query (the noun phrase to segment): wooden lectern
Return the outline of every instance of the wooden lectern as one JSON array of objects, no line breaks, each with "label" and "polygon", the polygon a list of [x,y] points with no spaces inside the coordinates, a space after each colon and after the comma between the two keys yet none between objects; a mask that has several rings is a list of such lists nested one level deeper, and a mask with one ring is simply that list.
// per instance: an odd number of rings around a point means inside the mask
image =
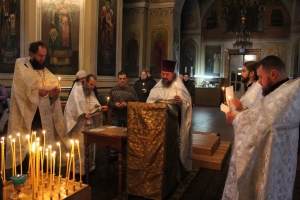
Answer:
[{"label": "wooden lectern", "polygon": [[167,104],[163,103],[152,104],[146,103],[130,102],[132,103],[128,103],[127,144],[127,161],[126,186],[127,194],[152,199],[162,199],[176,186],[176,173],[179,168],[179,157],[178,134],[178,117],[169,109]]}]

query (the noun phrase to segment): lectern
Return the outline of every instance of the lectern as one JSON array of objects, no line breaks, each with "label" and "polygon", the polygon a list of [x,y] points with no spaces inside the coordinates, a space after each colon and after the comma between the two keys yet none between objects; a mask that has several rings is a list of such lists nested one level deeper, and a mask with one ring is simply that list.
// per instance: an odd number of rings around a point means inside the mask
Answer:
[{"label": "lectern", "polygon": [[178,170],[179,166],[178,126],[178,116],[170,110],[167,104],[163,103],[152,104],[148,103],[132,102],[128,104],[127,143],[127,161],[126,186],[127,194],[152,199],[162,199],[176,186],[176,171]]}]

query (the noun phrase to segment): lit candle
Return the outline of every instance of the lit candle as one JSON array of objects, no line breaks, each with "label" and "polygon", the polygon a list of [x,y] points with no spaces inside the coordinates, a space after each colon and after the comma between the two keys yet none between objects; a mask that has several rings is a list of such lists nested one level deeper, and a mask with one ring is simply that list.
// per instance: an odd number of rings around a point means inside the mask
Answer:
[{"label": "lit candle", "polygon": [[13,150],[12,137],[10,134],[9,136],[8,136],[10,140],[10,144],[12,156],[11,155],[12,159],[12,164],[11,162],[12,168],[12,176],[16,175],[14,173],[13,167],[14,159],[13,154],[14,154]]},{"label": "lit candle", "polygon": [[17,176],[16,169],[16,154],[14,153],[16,153],[15,149],[16,151],[15,138],[12,139],[13,147],[13,169],[12,167],[15,176],[16,174]]},{"label": "lit candle", "polygon": [[177,94],[177,82],[175,82],[176,96]]},{"label": "lit candle", "polygon": [[55,150],[52,154],[53,164],[53,171],[52,176],[53,174],[52,181],[52,185],[54,185],[55,171],[55,162],[56,154]]},{"label": "lit candle", "polygon": [[230,111],[231,109],[230,108],[230,104],[231,96],[228,96],[228,104]]},{"label": "lit candle", "polygon": [[74,144],[74,140],[69,141],[71,142],[72,146],[71,156],[73,156],[72,158],[73,166],[73,170],[72,168],[73,174],[73,186],[75,186],[75,159]]},{"label": "lit candle", "polygon": [[60,88],[60,83],[61,77],[58,77],[58,85]]},{"label": "lit candle", "polygon": [[110,97],[107,97],[107,106],[110,98]]},{"label": "lit candle", "polygon": [[82,181],[82,176],[81,178],[82,174],[82,163],[80,151],[80,146],[78,140],[76,140],[77,145],[78,149],[79,160],[80,166],[80,184]]},{"label": "lit candle", "polygon": [[222,88],[224,100],[225,103],[226,101],[225,88],[224,86],[223,86]]},{"label": "lit candle", "polygon": [[19,143],[20,157],[20,173],[23,174],[22,171],[22,151],[20,137],[20,133],[17,133],[17,135],[19,138]]},{"label": "lit candle", "polygon": [[145,83],[142,83],[143,87],[144,90],[144,87]]},{"label": "lit candle", "polygon": [[5,167],[5,160],[4,151],[5,141],[3,136],[1,139],[1,171],[3,174],[3,181],[6,182],[6,178]]},{"label": "lit candle", "polygon": [[66,189],[67,187],[69,176],[69,160],[70,154],[68,153],[66,154],[67,158],[67,162],[66,175]]},{"label": "lit candle", "polygon": [[38,189],[39,185],[39,179],[40,163],[40,158],[39,143],[39,138],[37,138],[37,141],[35,147],[36,145],[36,152],[35,150],[36,154],[36,167],[35,165],[36,171],[36,186]]},{"label": "lit candle", "polygon": [[57,144],[59,148],[59,153],[60,159],[59,164],[59,168],[58,183],[58,188],[60,188],[60,183],[61,169],[61,159],[62,161],[61,154],[61,147],[59,142],[57,142]]}]

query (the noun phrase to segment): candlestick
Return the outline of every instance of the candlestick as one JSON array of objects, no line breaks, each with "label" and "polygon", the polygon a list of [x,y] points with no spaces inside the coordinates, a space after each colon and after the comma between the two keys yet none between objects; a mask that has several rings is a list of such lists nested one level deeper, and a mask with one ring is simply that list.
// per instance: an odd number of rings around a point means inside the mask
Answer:
[{"label": "candlestick", "polygon": [[24,174],[22,172],[22,151],[20,137],[20,133],[17,133],[17,135],[19,138],[19,144],[20,156],[19,154],[20,160],[20,174]]},{"label": "candlestick", "polygon": [[76,142],[78,149],[79,160],[80,166],[80,184],[82,181],[82,163],[80,150],[80,146],[78,140],[76,140]]},{"label": "candlestick", "polygon": [[175,82],[176,96],[177,94],[177,82]]},{"label": "candlestick", "polygon": [[107,97],[107,106],[110,98],[110,97]]},{"label": "candlestick", "polygon": [[61,147],[59,142],[57,142],[57,144],[59,148],[59,153],[60,159],[59,164],[59,168],[58,183],[58,188],[60,188],[60,183],[61,169],[61,159],[62,161],[61,154]]}]

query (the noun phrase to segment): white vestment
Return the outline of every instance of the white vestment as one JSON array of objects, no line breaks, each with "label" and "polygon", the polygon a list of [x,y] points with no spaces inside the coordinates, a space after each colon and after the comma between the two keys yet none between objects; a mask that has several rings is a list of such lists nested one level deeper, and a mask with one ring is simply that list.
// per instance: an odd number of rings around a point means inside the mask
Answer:
[{"label": "white vestment", "polygon": [[[102,107],[101,106],[95,95],[92,90],[90,96],[85,96],[81,82],[76,82],[73,87],[65,107],[64,116],[64,120],[66,127],[67,137],[70,139],[78,140],[81,147],[80,149],[82,168],[82,175],[86,174],[85,173],[85,166],[84,168],[85,160],[85,153],[84,138],[82,132],[84,130],[88,130],[95,127],[102,125],[102,112],[98,109]],[[95,170],[95,158],[96,148],[95,143],[89,146],[90,153],[89,164],[90,171]],[[76,158],[76,173],[79,173],[80,171],[79,159]],[[89,120],[84,119],[84,115],[87,113],[91,113],[93,117]],[[77,155],[77,149],[76,151],[76,157]],[[68,146],[70,147],[70,143]]]},{"label": "white vestment", "polygon": [[[192,104],[190,95],[179,76],[177,76],[170,87],[164,87],[161,79],[151,90],[147,102],[148,103],[166,102],[172,110],[176,113],[178,113],[177,109],[177,104],[174,99],[174,97],[176,94],[181,97],[182,102],[179,106],[181,107],[181,121],[179,133],[179,148],[180,150],[179,155],[181,163],[185,170],[192,170],[192,136],[191,132],[192,114]],[[178,84],[175,87],[175,81]]]},{"label": "white vestment", "polygon": [[245,94],[242,96],[240,100],[242,104],[244,109],[246,108],[250,108],[254,106],[256,102],[262,98],[262,88],[258,81],[254,81],[251,86],[252,87],[249,87]]},{"label": "white vestment", "polygon": [[233,123],[235,135],[235,143],[233,149],[232,156],[223,195],[223,199],[243,199],[247,200],[258,199],[265,200],[270,199],[283,199],[288,200],[293,198],[293,188],[295,177],[297,162],[297,150],[299,133],[300,111],[300,78],[288,81],[263,98],[252,108],[244,111],[237,115]]},{"label": "white vestment", "polygon": [[[18,147],[18,139],[16,134],[20,133],[20,138],[22,150],[22,162],[25,157],[28,150],[26,135],[32,133],[31,127],[34,116],[38,107],[40,115],[43,131],[45,129],[46,145],[56,146],[56,141],[64,142],[64,128],[62,111],[59,95],[55,95],[50,101],[49,97],[43,97],[39,96],[39,89],[45,89],[49,90],[59,85],[58,79],[46,68],[43,70],[34,70],[32,67],[29,58],[20,58],[16,60],[11,95],[11,101],[8,124],[8,136],[11,135],[16,139],[16,151],[15,155],[19,155],[20,151]],[[10,145],[6,145],[6,168],[12,168],[12,153]],[[16,165],[20,164],[19,156],[16,156]],[[61,148],[65,149],[66,147],[63,143]],[[10,143],[9,138],[5,142]],[[41,137],[41,141],[43,141],[44,137]],[[42,135],[41,132],[36,133]]]}]

